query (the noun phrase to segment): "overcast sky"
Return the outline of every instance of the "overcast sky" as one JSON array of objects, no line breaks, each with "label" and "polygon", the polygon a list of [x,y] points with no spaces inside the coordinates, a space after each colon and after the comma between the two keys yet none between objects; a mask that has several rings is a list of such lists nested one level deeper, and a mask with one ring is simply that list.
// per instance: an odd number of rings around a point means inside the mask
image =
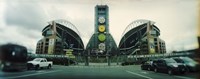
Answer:
[{"label": "overcast sky", "polygon": [[160,29],[161,33],[160,38],[165,40],[166,44],[167,52],[174,50],[184,50],[196,48],[198,47],[197,41],[197,37],[198,9],[198,0],[101,0],[42,0],[0,0],[0,44],[10,43],[14,43],[26,46],[29,49],[35,51],[37,41],[42,38],[41,32],[43,28],[47,25],[49,21],[60,19],[64,19],[74,24],[80,32],[85,45],[85,47],[94,31],[94,9],[95,5],[100,4],[107,4],[109,7],[109,23],[110,32],[114,38],[118,46],[122,34],[126,27],[132,22],[138,19],[145,19],[150,20],[156,22],[155,25]]}]

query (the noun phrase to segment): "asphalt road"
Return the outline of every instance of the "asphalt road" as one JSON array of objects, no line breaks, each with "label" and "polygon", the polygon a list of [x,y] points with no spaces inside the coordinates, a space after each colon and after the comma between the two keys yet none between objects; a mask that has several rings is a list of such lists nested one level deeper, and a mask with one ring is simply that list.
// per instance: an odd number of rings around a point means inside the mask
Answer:
[{"label": "asphalt road", "polygon": [[18,72],[17,71],[13,72],[0,72],[0,79],[196,79],[197,73],[187,73],[183,75],[173,75],[171,76],[167,74],[163,73],[155,73],[152,71],[141,70],[140,67],[140,65],[122,66],[88,66],[64,66],[54,65],[52,69],[51,69],[31,70]]}]

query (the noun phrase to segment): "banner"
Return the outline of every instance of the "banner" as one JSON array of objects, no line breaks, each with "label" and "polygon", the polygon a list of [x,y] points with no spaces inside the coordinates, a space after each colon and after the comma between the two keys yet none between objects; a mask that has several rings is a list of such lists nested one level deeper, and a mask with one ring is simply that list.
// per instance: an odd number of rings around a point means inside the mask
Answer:
[{"label": "banner", "polygon": [[148,39],[149,43],[149,52],[150,54],[155,53],[154,38],[153,37],[149,37],[149,41]]},{"label": "banner", "polygon": [[53,54],[54,44],[54,39],[49,39],[48,52],[48,54]]}]

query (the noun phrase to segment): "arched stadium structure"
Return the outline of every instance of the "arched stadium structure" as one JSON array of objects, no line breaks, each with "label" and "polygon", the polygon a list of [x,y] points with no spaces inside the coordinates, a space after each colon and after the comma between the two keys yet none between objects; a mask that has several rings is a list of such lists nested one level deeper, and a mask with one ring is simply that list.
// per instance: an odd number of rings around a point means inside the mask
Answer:
[{"label": "arched stadium structure", "polygon": [[127,26],[123,33],[118,47],[120,51],[120,54],[124,54],[128,55],[133,54],[131,55],[140,54],[147,54],[162,53],[166,53],[166,51],[165,42],[161,39],[159,38],[160,34],[160,30],[157,26],[153,25],[155,24],[155,22],[148,20],[141,19],[139,20],[134,21]]},{"label": "arched stadium structure", "polygon": [[49,26],[48,24],[42,31],[42,35],[45,36],[40,40],[38,41],[36,50],[36,54],[49,54],[64,55],[68,54],[75,55],[81,55],[84,50],[84,45],[82,40],[80,36],[80,34],[76,27],[70,22],[65,20],[59,19],[61,20],[56,20],[49,22]]}]

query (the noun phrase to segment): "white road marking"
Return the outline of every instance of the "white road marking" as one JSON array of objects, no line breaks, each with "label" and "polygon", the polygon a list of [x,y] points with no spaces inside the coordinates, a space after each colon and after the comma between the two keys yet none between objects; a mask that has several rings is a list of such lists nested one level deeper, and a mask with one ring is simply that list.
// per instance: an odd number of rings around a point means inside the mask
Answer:
[{"label": "white road marking", "polygon": [[142,72],[140,73],[147,74],[147,72],[146,72]]},{"label": "white road marking", "polygon": [[47,71],[34,71],[38,73],[46,72]]},{"label": "white road marking", "polygon": [[114,68],[123,67],[121,66],[70,66],[68,67],[77,68]]},{"label": "white road marking", "polygon": [[196,79],[194,78],[186,77],[182,76],[173,76],[175,77],[183,79]]},{"label": "white road marking", "polygon": [[126,72],[127,72],[131,74],[135,75],[149,79],[153,79],[153,78],[146,76],[136,73],[126,70]]},{"label": "white road marking", "polygon": [[[58,71],[53,71],[45,72],[41,72],[30,74],[23,75],[10,77],[3,77],[3,79],[11,79],[24,77],[32,76],[44,74],[56,72],[60,71],[62,70],[56,70]],[[1,76],[0,78],[1,79]]]}]

